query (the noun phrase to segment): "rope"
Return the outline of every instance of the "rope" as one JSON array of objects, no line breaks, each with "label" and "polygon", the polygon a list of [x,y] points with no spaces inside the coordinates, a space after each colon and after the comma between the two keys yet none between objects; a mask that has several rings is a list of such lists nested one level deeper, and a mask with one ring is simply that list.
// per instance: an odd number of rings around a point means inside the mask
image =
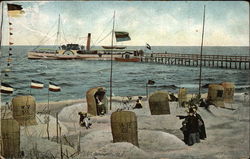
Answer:
[{"label": "rope", "polygon": [[61,24],[62,26],[62,30],[64,42],[65,40],[68,44],[70,42],[65,38],[66,36],[65,35],[63,23]]},{"label": "rope", "polygon": [[[50,28],[49,33],[48,31],[46,35],[45,33],[45,37],[38,43],[41,44],[43,44],[41,43],[45,40],[47,39],[45,39],[48,35],[53,29],[55,27],[56,21],[54,25],[53,23],[51,30]],[[38,46],[33,49],[35,50],[41,46],[39,45]],[[51,35],[54,36],[54,35],[55,34]],[[51,37],[48,39],[49,40]]]},{"label": "rope", "polygon": [[[105,30],[106,31],[106,29],[107,29],[108,25],[106,25],[107,24],[111,23],[113,19],[113,17],[105,24],[106,26],[105,28],[95,42],[96,43],[101,37]],[[96,45],[93,43],[93,45]],[[111,31],[111,32],[113,32]],[[97,44],[98,44],[98,43]]]}]

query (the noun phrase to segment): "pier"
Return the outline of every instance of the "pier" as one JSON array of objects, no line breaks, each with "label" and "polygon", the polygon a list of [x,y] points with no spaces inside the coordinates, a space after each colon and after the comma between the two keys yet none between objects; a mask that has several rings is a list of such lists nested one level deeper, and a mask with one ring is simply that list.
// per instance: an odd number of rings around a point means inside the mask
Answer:
[{"label": "pier", "polygon": [[189,54],[169,53],[152,53],[152,54],[141,57],[141,62],[150,63],[154,63],[170,65],[190,66],[197,67],[201,65],[205,67],[219,68],[230,69],[243,69],[247,70],[250,69],[250,56],[237,56],[217,55],[202,55],[202,60],[200,54]]}]

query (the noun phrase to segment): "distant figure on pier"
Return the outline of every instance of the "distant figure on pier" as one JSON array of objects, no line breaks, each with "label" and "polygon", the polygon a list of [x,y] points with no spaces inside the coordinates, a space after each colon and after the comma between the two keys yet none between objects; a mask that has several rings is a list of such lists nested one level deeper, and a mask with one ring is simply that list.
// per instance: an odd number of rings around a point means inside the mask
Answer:
[{"label": "distant figure on pier", "polygon": [[136,104],[134,108],[132,109],[141,109],[142,107],[142,102],[141,104],[142,97],[140,95],[136,101]]}]

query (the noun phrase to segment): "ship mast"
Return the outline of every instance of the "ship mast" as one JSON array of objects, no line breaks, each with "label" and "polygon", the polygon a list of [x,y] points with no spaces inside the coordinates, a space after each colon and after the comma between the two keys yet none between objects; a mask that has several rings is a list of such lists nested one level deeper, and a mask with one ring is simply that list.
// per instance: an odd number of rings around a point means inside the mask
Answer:
[{"label": "ship mast", "polygon": [[110,111],[112,108],[112,78],[113,64],[113,44],[114,34],[115,20],[115,12],[114,10],[113,21],[112,35],[111,42],[111,64],[110,79]]},{"label": "ship mast", "polygon": [[203,21],[202,38],[201,45],[200,60],[200,64],[199,79],[199,95],[201,95],[201,79],[202,65],[202,60],[203,46],[203,40],[204,34],[205,20],[205,7],[207,6],[204,5]]}]

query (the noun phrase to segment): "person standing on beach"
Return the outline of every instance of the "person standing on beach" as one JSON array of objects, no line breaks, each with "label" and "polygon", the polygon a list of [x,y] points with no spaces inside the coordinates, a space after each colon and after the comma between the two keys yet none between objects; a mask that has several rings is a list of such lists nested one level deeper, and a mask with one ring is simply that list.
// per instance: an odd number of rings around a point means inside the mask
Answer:
[{"label": "person standing on beach", "polygon": [[136,104],[134,108],[132,109],[141,109],[142,108],[142,104],[141,103],[142,97],[140,95],[136,101]]},{"label": "person standing on beach", "polygon": [[199,130],[198,119],[194,114],[194,112],[193,108],[190,108],[189,111],[189,113],[186,119],[187,121],[186,128],[187,126],[188,140],[188,146],[192,146],[193,144],[198,143],[200,142],[199,133],[198,134]]},{"label": "person standing on beach", "polygon": [[197,109],[193,109],[194,111],[194,115],[198,118],[199,132],[198,131],[199,135],[199,138],[203,140],[206,140],[204,139],[208,136],[206,136],[205,124],[201,116],[197,113]]}]

